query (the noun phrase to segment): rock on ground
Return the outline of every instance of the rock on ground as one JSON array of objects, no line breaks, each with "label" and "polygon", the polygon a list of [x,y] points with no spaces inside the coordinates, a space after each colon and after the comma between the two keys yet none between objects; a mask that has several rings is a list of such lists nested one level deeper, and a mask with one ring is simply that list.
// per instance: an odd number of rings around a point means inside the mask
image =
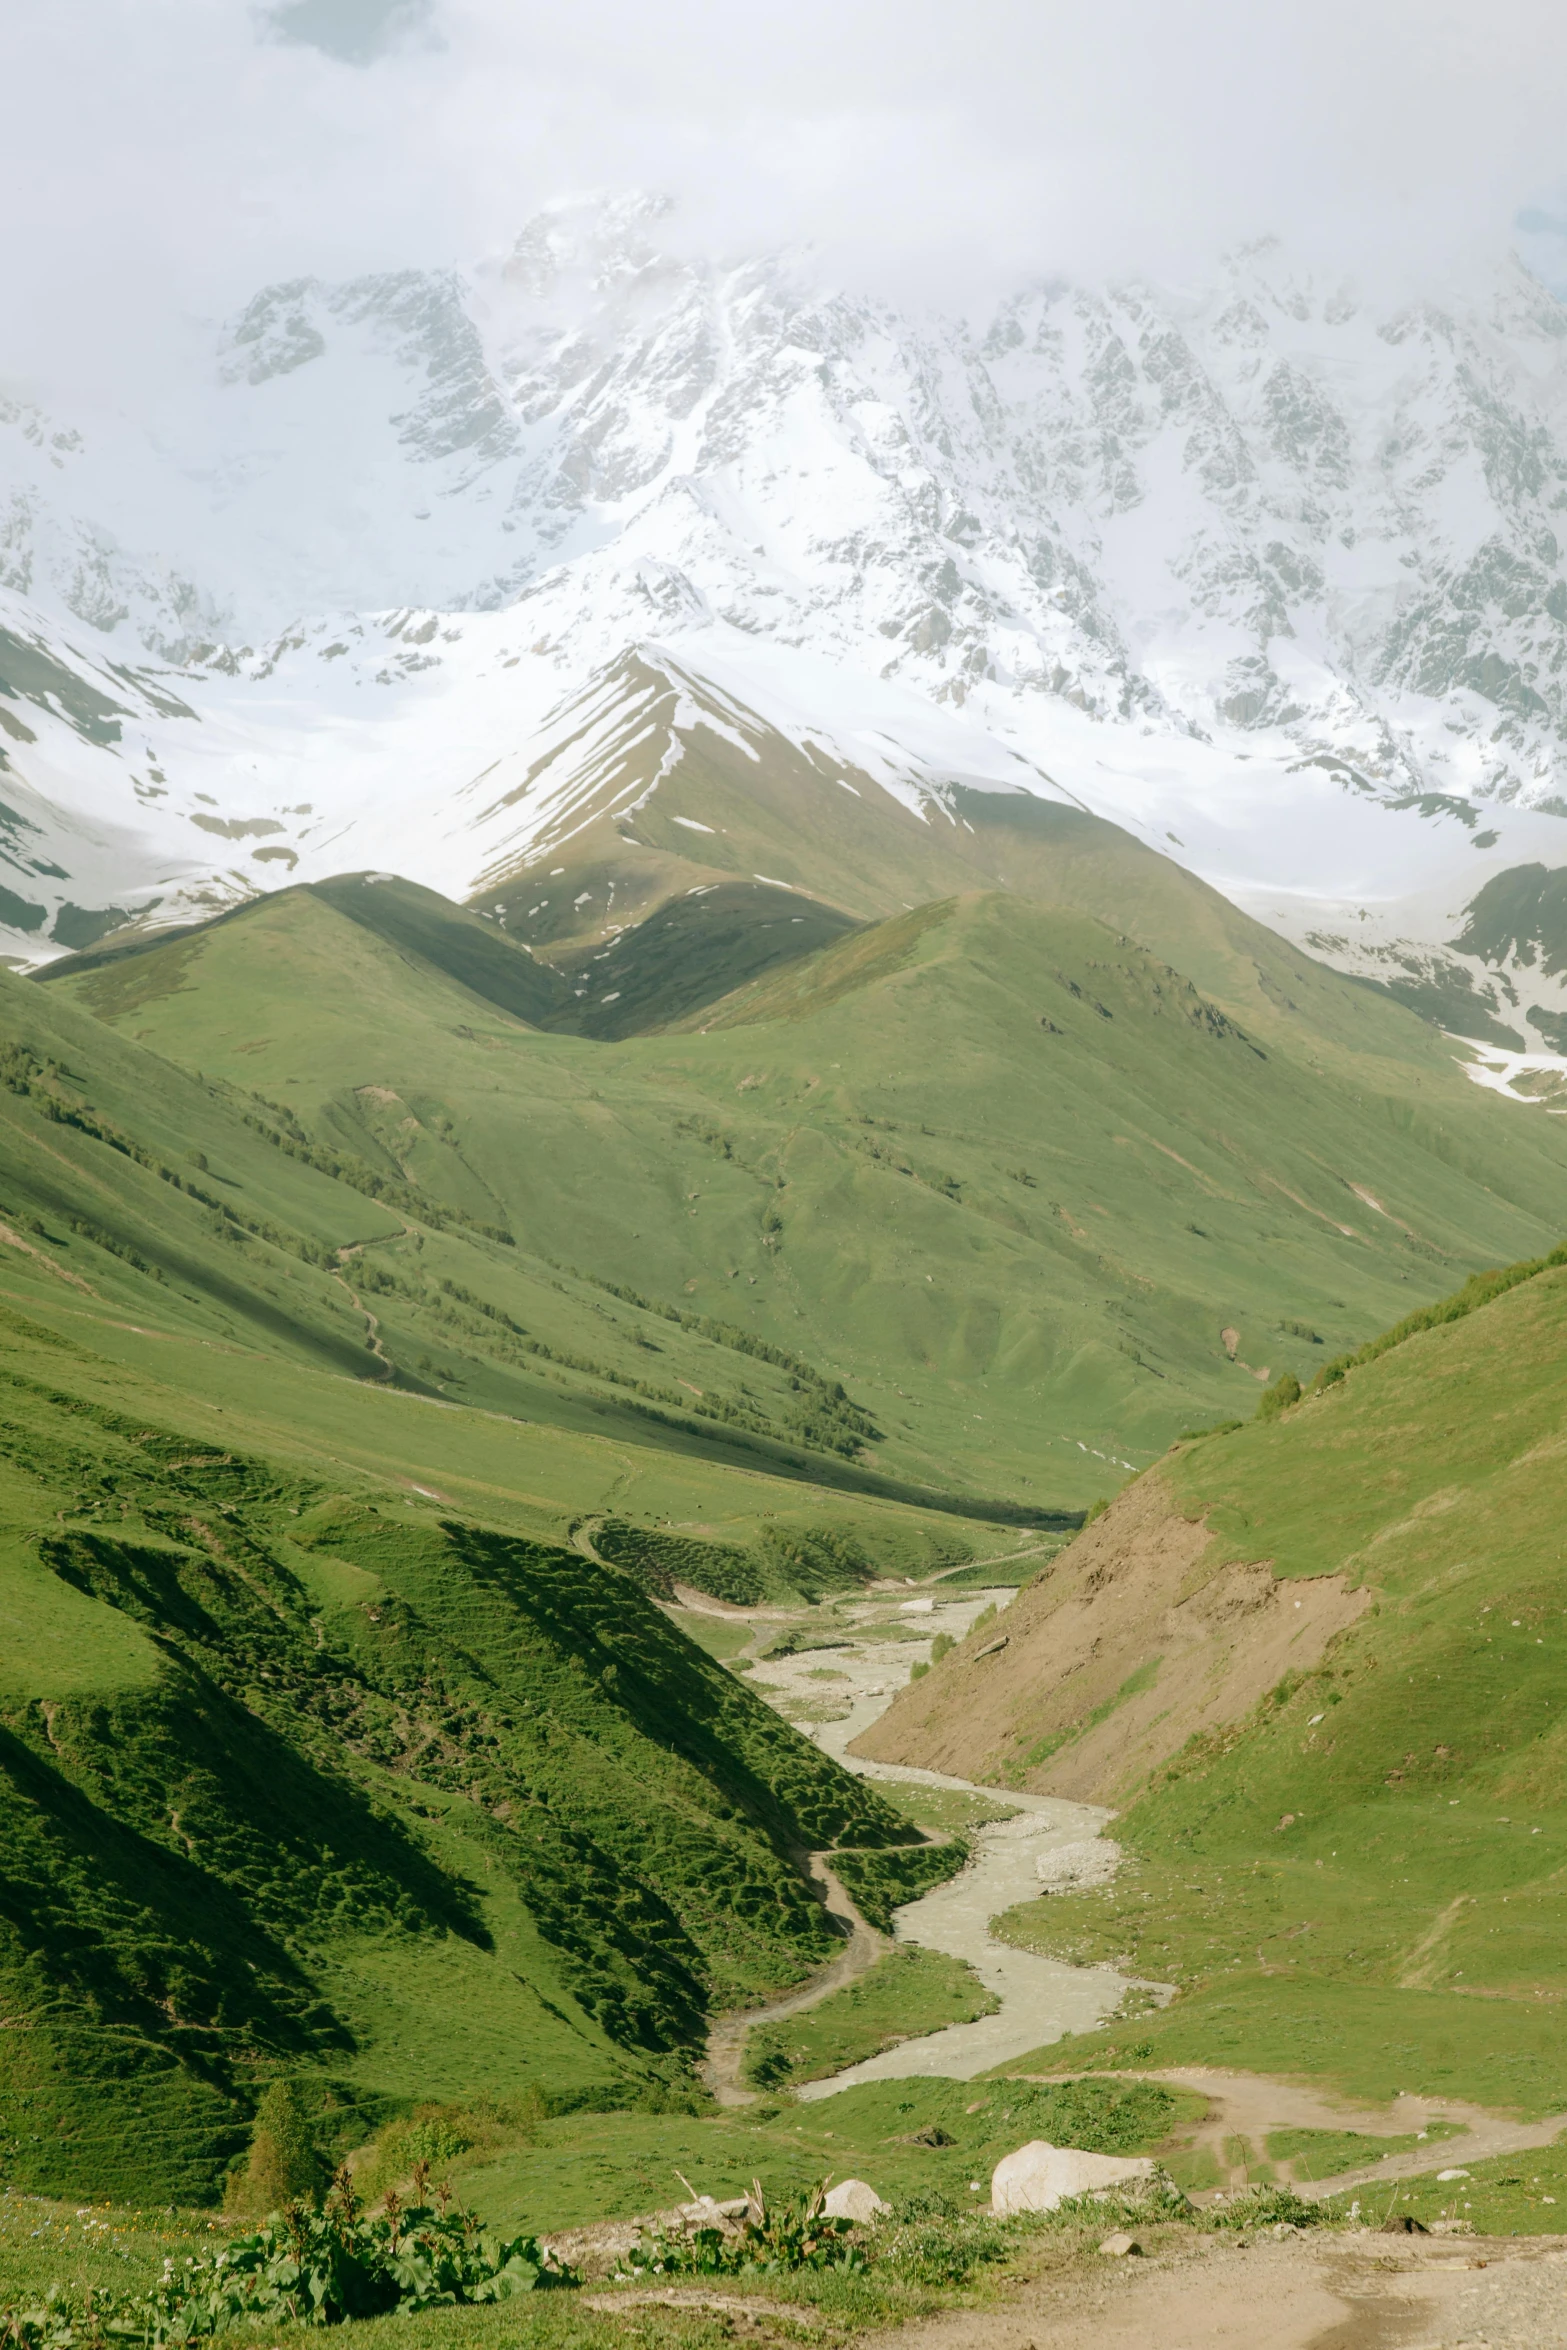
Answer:
[{"label": "rock on ground", "polygon": [[838,2182],[827,2194],[823,2208],[827,2217],[846,2218],[856,2222],[869,2222],[888,2212],[890,2208],[866,2182],[854,2178]]},{"label": "rock on ground", "polygon": [[1033,2141],[1004,2157],[992,2173],[992,2210],[998,2214],[1054,2210],[1065,2197],[1147,2179],[1155,2167],[1150,2159],[1106,2156],[1079,2150],[1058,2148],[1046,2141]]}]

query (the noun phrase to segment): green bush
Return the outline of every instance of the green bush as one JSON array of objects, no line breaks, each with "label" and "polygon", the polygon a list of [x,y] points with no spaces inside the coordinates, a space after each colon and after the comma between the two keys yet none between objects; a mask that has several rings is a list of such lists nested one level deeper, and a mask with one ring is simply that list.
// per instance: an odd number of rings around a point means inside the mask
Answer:
[{"label": "green bush", "polygon": [[1257,1418],[1266,1421],[1276,1418],[1285,1410],[1299,1402],[1302,1392],[1299,1380],[1293,1373],[1286,1372],[1264,1392],[1258,1404]]},{"label": "green bush", "polygon": [[677,1580],[733,1605],[754,1605],[765,1596],[764,1579],[750,1555],[735,1546],[694,1539],[607,1518],[593,1536],[600,1556],[634,1574],[647,1590],[664,1599],[671,1598]]},{"label": "green bush", "polygon": [[229,2175],[224,2207],[232,2214],[258,2217],[296,2203],[315,2205],[329,2184],[330,2168],[321,2155],[298,2090],[287,2080],[277,2080],[268,2087],[257,2109],[247,2163]]},{"label": "green bush", "polygon": [[1281,2224],[1299,2228],[1333,2224],[1338,2216],[1322,2202],[1305,2200],[1286,2187],[1261,2184],[1218,2199],[1204,2209],[1201,2216],[1204,2227],[1225,2232],[1248,2230]]},{"label": "green bush", "polygon": [[373,2140],[368,2159],[356,2171],[356,2186],[370,2200],[416,2176],[420,2164],[439,2181],[448,2166],[461,2155],[498,2144],[525,2145],[532,2142],[539,2125],[548,2118],[549,2106],[541,2090],[533,2084],[521,2099],[503,2106],[487,2104],[437,2106],[430,2103],[387,2123]]},{"label": "green bush", "polygon": [[915,2285],[952,2289],[966,2284],[977,2269],[1006,2261],[1018,2249],[1018,2224],[960,2207],[954,2200],[937,2192],[924,2192],[904,2199],[895,2206],[893,2220],[878,2230],[874,2256],[876,2269],[889,2271]]}]

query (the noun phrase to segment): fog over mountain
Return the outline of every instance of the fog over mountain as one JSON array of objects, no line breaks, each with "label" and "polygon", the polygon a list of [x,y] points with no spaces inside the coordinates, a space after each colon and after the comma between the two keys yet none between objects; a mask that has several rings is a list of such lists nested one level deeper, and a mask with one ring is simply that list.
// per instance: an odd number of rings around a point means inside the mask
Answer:
[{"label": "fog over mountain", "polygon": [[[1097,29],[992,6],[959,56],[910,18],[890,51],[876,8],[715,41],[705,12],[527,27],[486,8],[301,0],[263,12],[73,13],[126,72],[114,109],[96,72],[39,186],[54,193],[12,317],[19,364],[0,394],[0,583],[7,600],[8,950],[24,958],[84,943],[156,901],[160,921],[290,878],[382,865],[466,896],[551,850],[600,772],[562,757],[580,701],[634,651],[917,806],[959,781],[1069,798],[1125,824],[1331,960],[1406,980],[1492,979],[1469,908],[1491,878],[1562,861],[1567,794],[1564,339],[1544,102],[1560,81],[1561,34],[1530,10],[1506,12],[1482,54],[1453,19],[1359,10],[1330,63],[1322,26],[1280,17],[1265,34],[1214,8],[1181,35],[1128,8]],[[49,122],[59,131],[66,18],[10,31]],[[615,132],[655,192],[537,198],[603,163]],[[91,302],[129,234],[146,240],[148,267]],[[1510,936],[1488,966],[1531,965],[1530,938]],[[115,157],[135,151],[114,207],[100,201]],[[627,803],[658,781],[631,763]]]}]

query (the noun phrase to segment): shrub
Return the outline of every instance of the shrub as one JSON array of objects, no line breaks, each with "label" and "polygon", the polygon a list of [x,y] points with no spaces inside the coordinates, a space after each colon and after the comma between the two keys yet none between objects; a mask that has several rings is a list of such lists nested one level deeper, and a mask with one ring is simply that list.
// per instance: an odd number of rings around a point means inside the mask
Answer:
[{"label": "shrub", "polygon": [[1219,2197],[1200,2214],[1204,2227],[1222,2231],[1250,2230],[1279,2224],[1300,2228],[1334,2224],[1336,2215],[1323,2204],[1305,2200],[1286,2187],[1259,2185]]},{"label": "shrub", "polygon": [[421,2164],[437,2178],[460,2155],[501,2142],[529,2144],[550,2109],[537,2084],[530,2086],[519,2100],[504,2106],[485,2104],[440,2106],[429,2104],[386,2124],[373,2140],[368,2159],[357,2171],[356,2184],[369,2200],[410,2179]]},{"label": "shrub", "polygon": [[874,2265],[913,2284],[950,2289],[966,2284],[978,2268],[1006,2261],[1018,2248],[1019,2230],[1015,2222],[961,2209],[953,2200],[938,2193],[924,2193],[906,2199],[895,2207],[893,2222],[879,2230],[874,2250]]},{"label": "shrub", "polygon": [[807,2269],[862,2273],[869,2263],[853,2222],[824,2214],[827,2181],[768,2206],[760,2182],[753,2180],[744,2217],[733,2228],[710,2227],[677,2233],[656,2230],[638,2239],[615,2274],[625,2280],[664,2275],[734,2275],[750,2271],[791,2272]]},{"label": "shrub", "polygon": [[966,1866],[971,1848],[964,1838],[952,1835],[945,1843],[928,1842],[917,1845],[869,1849],[837,1848],[831,1855],[831,1864],[868,1923],[884,1934],[892,1930],[894,1910],[919,1898]]},{"label": "shrub", "polygon": [[1273,1419],[1300,1400],[1302,1391],[1298,1378],[1292,1373],[1286,1372],[1264,1392],[1258,1404],[1257,1418],[1265,1421]]},{"label": "shrub", "polygon": [[256,2114],[247,2164],[229,2175],[224,2207],[232,2214],[257,2217],[295,2203],[314,2205],[326,2189],[331,2173],[317,2146],[307,2113],[296,2088],[287,2080],[276,2080],[265,2090]]},{"label": "shrub", "polygon": [[574,2272],[553,2262],[533,2237],[504,2238],[483,2230],[472,2212],[424,2203],[421,2173],[415,2202],[404,2208],[394,2192],[376,2217],[361,2213],[348,2172],[342,2169],[324,2211],[315,2212],[298,2203],[213,2254],[166,2265],[163,2280],[147,2294],[123,2301],[92,2297],[79,2309],[55,2293],[38,2309],[0,2312],[0,2339],[14,2350],[73,2350],[110,2340],[141,2343],[148,2350],[207,2337],[235,2325],[330,2324],[439,2306],[500,2302],[541,2287],[576,2284]]}]

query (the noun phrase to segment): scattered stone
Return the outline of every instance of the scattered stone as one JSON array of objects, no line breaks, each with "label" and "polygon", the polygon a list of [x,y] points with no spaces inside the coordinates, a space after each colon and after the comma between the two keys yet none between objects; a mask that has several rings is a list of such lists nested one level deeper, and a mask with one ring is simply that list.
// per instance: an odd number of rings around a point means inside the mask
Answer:
[{"label": "scattered stone", "polygon": [[1098,2247],[1100,2254],[1111,2257],[1142,2256],[1142,2248],[1139,2242],[1125,2231],[1117,2231],[1103,2240]]},{"label": "scattered stone", "polygon": [[1114,1877],[1121,1857],[1121,1848],[1111,1840],[1096,1837],[1076,1840],[1048,1847],[1037,1856],[1035,1872],[1042,1894],[1087,1888],[1107,1883]]},{"label": "scattered stone", "polygon": [[1080,2150],[1058,2148],[1046,2141],[1033,2141],[1004,2157],[992,2173],[992,2210],[998,2214],[1055,2210],[1064,2199],[1150,2178],[1155,2166],[1150,2159],[1107,2156]]},{"label": "scattered stone", "polygon": [[823,2208],[827,2217],[846,2218],[859,2223],[870,2223],[891,2209],[867,2183],[856,2179],[848,2179],[838,2183],[827,2194]]},{"label": "scattered stone", "polygon": [[1411,2214],[1400,2214],[1389,2218],[1382,2225],[1378,2232],[1393,2234],[1429,2234],[1429,2230]]},{"label": "scattered stone", "polygon": [[950,2147],[956,2143],[955,2139],[938,2125],[934,2124],[911,2135],[909,2143],[931,2148],[941,2148]]},{"label": "scattered stone", "polygon": [[1436,2176],[1439,2183],[1470,2179],[1471,2175],[1465,2168],[1449,2168],[1438,2172]]},{"label": "scattered stone", "polygon": [[1009,1646],[1009,1635],[1003,1635],[974,1652],[975,1661],[997,1654]]}]

